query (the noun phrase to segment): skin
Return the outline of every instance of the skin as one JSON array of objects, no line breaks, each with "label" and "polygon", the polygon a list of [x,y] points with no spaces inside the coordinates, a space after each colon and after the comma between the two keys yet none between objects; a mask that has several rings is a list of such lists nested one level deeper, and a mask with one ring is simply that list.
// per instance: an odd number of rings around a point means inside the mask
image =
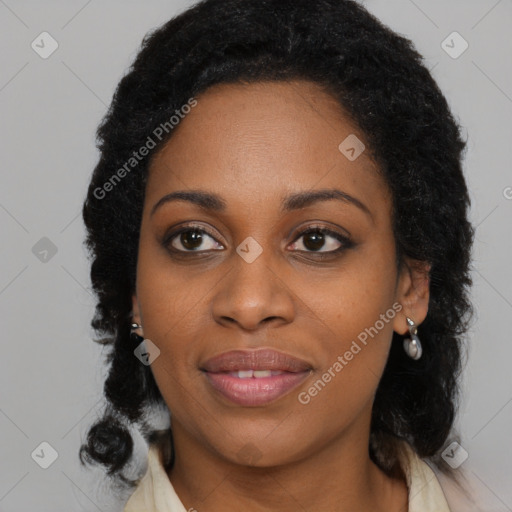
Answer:
[{"label": "skin", "polygon": [[[168,477],[186,508],[212,512],[230,510],[295,512],[299,510],[350,511],[407,511],[408,504],[406,481],[386,475],[368,457],[372,401],[390,350],[393,331],[407,333],[406,315],[419,324],[426,318],[429,292],[425,265],[396,267],[389,188],[366,150],[354,161],[349,161],[337,147],[351,133],[364,142],[364,134],[350,121],[334,98],[309,81],[216,85],[197,97],[198,103],[175,130],[173,136],[155,156],[150,165],[140,237],[136,292],[133,297],[133,319],[143,326],[140,332],[162,351],[150,367],[171,413],[176,459]],[[199,368],[208,358],[233,349],[271,347],[308,361],[314,369],[300,386],[266,406],[240,407],[215,392]],[[350,347],[353,340],[398,302],[403,308],[306,406],[298,401],[298,394],[309,389]],[[348,201],[324,200],[281,214],[281,200],[290,193],[335,188],[351,195],[367,207],[368,212]],[[163,196],[179,190],[200,190],[220,195],[227,206],[223,212],[207,210],[188,201],[167,202],[152,210]],[[350,238],[353,245],[321,261],[320,255],[344,245],[329,235],[318,247],[303,230],[321,225]],[[186,222],[211,231],[200,241],[178,235],[165,245],[165,238]],[[235,250],[248,237],[254,238],[264,251],[249,264]]]}]

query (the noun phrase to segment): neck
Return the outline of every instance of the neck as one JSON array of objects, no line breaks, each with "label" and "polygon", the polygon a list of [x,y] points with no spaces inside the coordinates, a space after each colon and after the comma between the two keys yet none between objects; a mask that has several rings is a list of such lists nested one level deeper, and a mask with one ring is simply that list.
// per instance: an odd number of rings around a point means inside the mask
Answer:
[{"label": "neck", "polygon": [[249,512],[296,512],[301,509],[308,510],[328,510],[338,512],[372,511],[406,512],[408,508],[407,488],[403,477],[392,477],[387,475],[371,461],[368,452],[369,429],[352,428],[320,447],[310,447],[311,453],[305,453],[284,464],[258,467],[239,463],[208,449],[189,434],[178,421],[172,424],[175,450],[175,462],[169,473],[169,478],[176,492],[187,510],[201,510],[211,512],[225,511],[227,502],[230,510],[243,510]]}]

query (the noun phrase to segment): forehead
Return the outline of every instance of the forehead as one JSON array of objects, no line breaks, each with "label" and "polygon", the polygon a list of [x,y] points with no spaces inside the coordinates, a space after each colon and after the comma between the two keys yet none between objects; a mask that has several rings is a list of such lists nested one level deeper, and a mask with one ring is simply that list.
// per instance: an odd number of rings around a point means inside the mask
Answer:
[{"label": "forehead", "polygon": [[[320,188],[337,187],[372,202],[385,196],[386,185],[375,164],[365,149],[356,159],[348,159],[354,152],[345,152],[359,140],[364,144],[364,135],[344,112],[337,100],[313,83],[305,81],[287,82],[263,82],[247,84],[224,84],[213,86],[197,97],[197,104],[181,121],[170,139],[154,158],[150,168],[146,194],[149,199],[180,189],[207,189],[223,196],[229,203],[275,201],[283,197],[285,192]],[[362,147],[354,147],[359,152]]]}]

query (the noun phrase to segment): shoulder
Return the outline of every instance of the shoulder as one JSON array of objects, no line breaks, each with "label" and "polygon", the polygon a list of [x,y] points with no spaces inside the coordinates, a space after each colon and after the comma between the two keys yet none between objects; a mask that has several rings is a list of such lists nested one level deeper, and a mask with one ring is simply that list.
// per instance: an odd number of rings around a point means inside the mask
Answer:
[{"label": "shoulder", "polygon": [[406,479],[409,492],[409,512],[452,512],[437,476],[433,470],[425,461],[420,458],[409,444],[404,441],[400,446],[400,464]]},{"label": "shoulder", "polygon": [[475,488],[475,482],[468,470],[459,470],[456,480],[445,474],[433,464],[420,458],[409,444],[403,442],[401,462],[408,481],[409,491],[409,512],[423,512],[432,510],[438,512],[484,512],[482,504],[478,502],[473,492]]},{"label": "shoulder", "polygon": [[482,488],[482,482],[475,476],[469,466],[458,469],[459,475],[460,485],[451,478],[441,472],[436,467],[434,470],[449,504],[451,512],[489,512],[489,504],[484,504],[484,496],[480,495],[477,490]]},{"label": "shoulder", "polygon": [[147,470],[123,508],[123,512],[186,512],[186,510],[176,493],[165,470],[160,449],[157,445],[150,445],[148,449],[147,462]]}]

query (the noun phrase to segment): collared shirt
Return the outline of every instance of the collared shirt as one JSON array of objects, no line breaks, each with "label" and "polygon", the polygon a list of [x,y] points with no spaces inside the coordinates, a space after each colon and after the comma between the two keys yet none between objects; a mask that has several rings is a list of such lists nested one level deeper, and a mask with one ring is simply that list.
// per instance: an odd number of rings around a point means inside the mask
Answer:
[{"label": "collared shirt", "polygon": [[[190,512],[185,507],[176,493],[164,468],[158,448],[150,445],[148,453],[148,466],[145,474],[125,505],[124,512]],[[408,490],[409,502],[408,512],[454,512],[449,507],[436,474],[426,462],[419,458],[409,445],[405,443],[405,450],[408,460],[408,464],[402,465],[406,478]]]}]

